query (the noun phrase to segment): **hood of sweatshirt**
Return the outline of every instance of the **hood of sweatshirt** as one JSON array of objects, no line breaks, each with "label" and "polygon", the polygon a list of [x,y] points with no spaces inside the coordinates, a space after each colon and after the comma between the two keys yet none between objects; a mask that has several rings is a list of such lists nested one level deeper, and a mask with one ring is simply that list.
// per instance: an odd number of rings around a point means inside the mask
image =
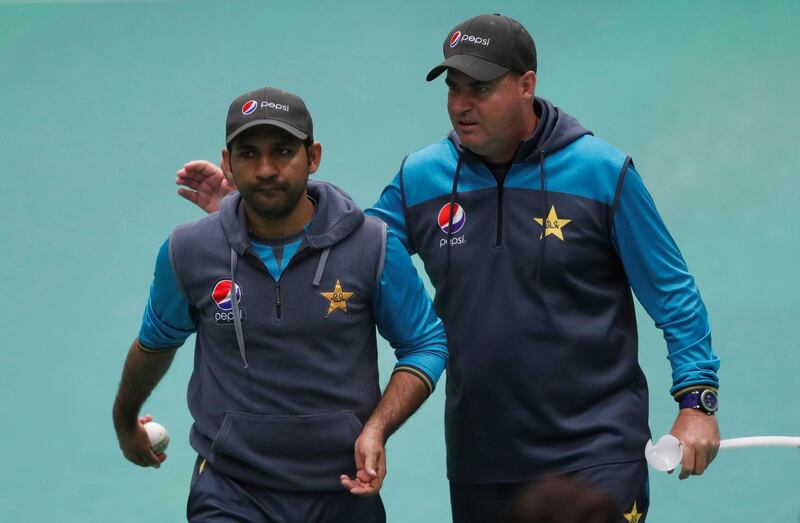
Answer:
[{"label": "hood of sweatshirt", "polygon": [[[538,163],[540,171],[540,190],[542,194],[542,216],[547,216],[548,201],[545,164],[547,156],[562,149],[581,137],[593,133],[586,129],[574,118],[545,99],[536,97],[533,103],[535,111],[539,118],[537,127],[532,137],[520,143],[512,160],[512,164],[528,162]],[[484,161],[481,157],[462,145],[457,133],[453,130],[449,136],[459,155],[454,174],[450,202],[451,209],[458,200],[458,182],[462,164],[465,159],[472,161]],[[537,258],[535,277],[537,288],[540,288],[546,246],[544,242]],[[450,232],[448,232],[447,266],[450,267]],[[448,230],[452,230],[452,220],[455,213],[450,213],[450,219]],[[540,292],[536,295],[544,302]]]},{"label": "hood of sweatshirt", "polygon": [[[349,195],[334,185],[326,182],[309,181],[307,185],[307,193],[317,203],[314,217],[306,232],[305,239],[310,249],[322,251],[315,276],[312,285],[318,286],[331,248],[353,233],[366,220],[363,212],[355,203]],[[251,241],[246,221],[245,208],[241,194],[237,190],[224,198],[221,204],[219,215],[223,231],[230,246],[231,263],[230,272],[231,281],[235,283],[239,258],[244,255],[250,246]],[[235,331],[243,366],[248,369],[247,354],[235,285],[231,285],[230,298],[233,311]]]},{"label": "hood of sweatshirt", "polygon": [[[324,249],[332,246],[346,238],[364,222],[364,213],[346,192],[331,183],[309,180],[307,187],[308,195],[316,202],[316,210],[314,218],[307,230],[305,238],[310,247],[316,249]],[[243,255],[250,245],[251,239],[247,228],[243,198],[237,190],[223,198],[220,208],[220,218],[223,229],[230,245],[239,255]]]},{"label": "hood of sweatshirt", "polygon": [[[553,153],[563,148],[583,136],[592,133],[581,125],[576,118],[563,111],[544,98],[535,97],[534,102],[534,108],[539,118],[539,122],[533,136],[520,144],[513,159],[513,163],[518,163],[535,160]],[[477,155],[462,145],[457,133],[453,130],[449,135],[449,139],[453,142],[460,154],[465,154],[477,158]]]}]

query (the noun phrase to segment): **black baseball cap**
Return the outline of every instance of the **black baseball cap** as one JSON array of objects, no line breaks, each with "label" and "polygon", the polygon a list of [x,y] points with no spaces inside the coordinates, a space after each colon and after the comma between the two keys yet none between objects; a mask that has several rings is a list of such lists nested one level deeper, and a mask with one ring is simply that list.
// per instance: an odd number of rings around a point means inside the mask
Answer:
[{"label": "black baseball cap", "polygon": [[443,44],[445,60],[430,71],[425,79],[430,82],[450,67],[479,81],[486,82],[491,81],[510,71],[515,71],[522,74],[530,70],[537,71],[537,62],[535,46],[533,39],[526,29],[517,20],[498,14],[487,14],[474,17],[459,24],[450,31]]},{"label": "black baseball cap", "polygon": [[311,116],[303,100],[297,95],[278,89],[270,87],[265,87],[254,91],[246,93],[233,100],[229,108],[226,123],[226,145],[230,146],[233,140],[244,131],[253,127],[261,125],[270,125],[281,129],[303,141],[313,141],[313,124]]}]

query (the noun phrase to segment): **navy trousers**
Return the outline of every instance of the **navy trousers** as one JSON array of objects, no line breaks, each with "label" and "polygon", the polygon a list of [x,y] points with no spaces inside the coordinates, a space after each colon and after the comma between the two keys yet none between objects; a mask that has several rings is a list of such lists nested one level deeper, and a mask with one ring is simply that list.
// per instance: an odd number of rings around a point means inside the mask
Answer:
[{"label": "navy trousers", "polygon": [[341,492],[300,492],[282,491],[243,483],[216,472],[203,458],[198,458],[193,473],[187,507],[187,521],[192,522],[293,523],[336,523],[340,522],[385,523],[386,517],[383,504],[379,496],[364,497],[354,496],[343,488]]},{"label": "navy trousers", "polygon": [[[572,472],[567,475],[604,492],[619,509],[619,521],[623,523],[644,523],[649,506],[649,485],[647,463],[643,460],[634,462],[599,466]],[[450,487],[453,523],[504,523],[510,521],[510,509],[514,503],[526,490],[532,488],[536,483],[471,484],[451,482]]]}]

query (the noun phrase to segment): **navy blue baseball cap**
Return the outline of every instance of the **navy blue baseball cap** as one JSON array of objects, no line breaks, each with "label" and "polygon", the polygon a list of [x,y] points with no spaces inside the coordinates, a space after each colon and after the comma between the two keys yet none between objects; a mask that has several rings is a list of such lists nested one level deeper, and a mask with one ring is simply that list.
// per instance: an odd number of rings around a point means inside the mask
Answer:
[{"label": "navy blue baseball cap", "polygon": [[526,29],[517,20],[498,14],[486,14],[474,17],[459,24],[450,31],[443,44],[445,60],[430,71],[426,77],[427,81],[432,81],[448,69],[457,70],[479,81],[486,82],[491,81],[510,71],[514,71],[523,74],[530,70],[536,72],[537,68],[536,48],[533,39]]}]

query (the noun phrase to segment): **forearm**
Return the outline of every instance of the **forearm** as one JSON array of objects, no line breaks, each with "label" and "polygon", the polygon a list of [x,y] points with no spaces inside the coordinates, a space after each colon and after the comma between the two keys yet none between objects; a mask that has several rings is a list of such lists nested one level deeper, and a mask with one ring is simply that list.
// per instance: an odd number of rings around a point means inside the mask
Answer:
[{"label": "forearm", "polygon": [[113,412],[114,427],[118,431],[135,426],[139,412],[145,401],[166,372],[175,357],[175,350],[166,350],[155,352],[147,352],[140,347],[137,337],[130,348],[124,366],[118,392],[114,403]]},{"label": "forearm", "polygon": [[395,372],[392,376],[380,401],[365,426],[364,431],[375,431],[384,442],[415,412],[428,396],[428,389],[421,379],[414,375],[406,372]]}]

